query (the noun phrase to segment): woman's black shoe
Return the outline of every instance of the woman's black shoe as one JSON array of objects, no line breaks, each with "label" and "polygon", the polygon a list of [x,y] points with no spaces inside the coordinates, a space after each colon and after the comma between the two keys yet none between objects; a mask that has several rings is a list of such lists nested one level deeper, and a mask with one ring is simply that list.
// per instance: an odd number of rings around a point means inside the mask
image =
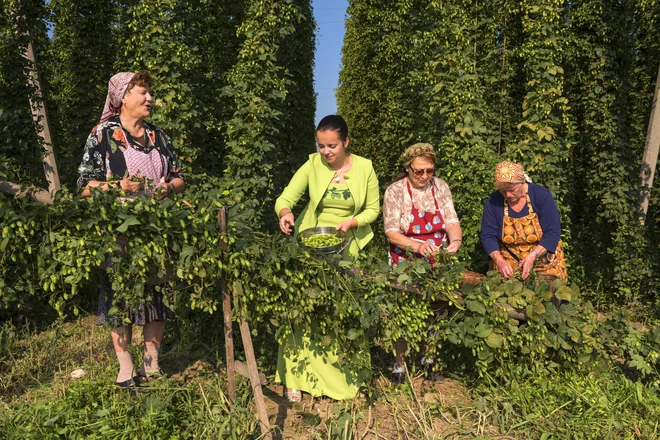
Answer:
[{"label": "woman's black shoe", "polygon": [[139,382],[135,382],[137,381],[133,379],[128,379],[128,380],[121,382],[115,382],[115,386],[119,388],[128,392],[133,395],[137,394]]},{"label": "woman's black shoe", "polygon": [[167,377],[165,373],[164,373],[162,369],[160,369],[156,372],[151,373],[147,373],[140,371],[138,372],[138,376],[135,378],[138,380],[138,384],[143,382],[145,383],[158,380]]},{"label": "woman's black shoe", "polygon": [[391,382],[394,384],[401,384],[405,382],[406,376],[405,368],[403,366],[397,365],[395,364],[393,367],[391,377]]},{"label": "woman's black shoe", "polygon": [[427,381],[435,382],[436,383],[440,383],[444,382],[444,376],[438,371],[434,371],[434,363],[427,363],[425,371],[425,377]]}]

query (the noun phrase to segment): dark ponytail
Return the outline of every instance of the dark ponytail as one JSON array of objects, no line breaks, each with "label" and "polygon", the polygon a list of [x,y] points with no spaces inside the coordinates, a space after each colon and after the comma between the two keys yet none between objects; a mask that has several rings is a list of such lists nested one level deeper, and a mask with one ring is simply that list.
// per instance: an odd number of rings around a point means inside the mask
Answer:
[{"label": "dark ponytail", "polygon": [[333,131],[338,132],[339,137],[343,143],[348,137],[348,127],[346,122],[341,116],[337,115],[328,115],[321,120],[318,125],[316,131]]}]

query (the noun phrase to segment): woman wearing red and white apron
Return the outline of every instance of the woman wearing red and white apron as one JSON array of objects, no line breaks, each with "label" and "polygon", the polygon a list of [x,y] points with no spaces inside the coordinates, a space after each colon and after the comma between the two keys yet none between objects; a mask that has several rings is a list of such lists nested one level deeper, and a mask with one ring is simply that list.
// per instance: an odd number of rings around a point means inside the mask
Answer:
[{"label": "woman wearing red and white apron", "polygon": [[[391,266],[395,266],[400,262],[408,259],[410,253],[413,257],[425,259],[435,266],[435,255],[444,242],[447,252],[454,254],[460,249],[462,242],[462,231],[454,207],[450,190],[445,181],[434,176],[435,171],[436,155],[432,145],[421,143],[409,147],[402,156],[402,170],[385,192],[383,210],[385,232],[390,245],[389,253]],[[397,353],[393,370],[393,379],[398,382],[403,378],[404,366],[405,341],[399,340],[396,349]]]}]

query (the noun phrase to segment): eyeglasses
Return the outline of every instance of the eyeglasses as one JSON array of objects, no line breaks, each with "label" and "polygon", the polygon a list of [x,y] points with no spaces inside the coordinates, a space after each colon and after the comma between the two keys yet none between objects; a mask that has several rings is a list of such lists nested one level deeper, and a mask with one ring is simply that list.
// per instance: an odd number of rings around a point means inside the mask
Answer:
[{"label": "eyeglasses", "polygon": [[413,171],[413,174],[418,177],[422,177],[425,173],[430,175],[432,176],[435,172],[436,169],[434,168],[423,169],[417,170],[412,167],[409,168]]}]

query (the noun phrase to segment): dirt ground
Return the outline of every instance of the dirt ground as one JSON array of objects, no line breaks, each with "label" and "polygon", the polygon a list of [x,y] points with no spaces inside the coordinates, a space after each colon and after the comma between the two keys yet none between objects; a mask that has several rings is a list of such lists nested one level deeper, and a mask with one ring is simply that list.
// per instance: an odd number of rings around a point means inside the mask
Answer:
[{"label": "dirt ground", "polygon": [[[486,436],[490,438],[504,438],[497,427],[479,425],[480,417],[462,385],[454,380],[445,378],[441,381],[425,380],[421,375],[412,378],[412,382],[404,385],[393,385],[387,377],[379,376],[372,381],[367,396],[362,395],[351,401],[340,402],[329,398],[315,398],[304,392],[301,403],[290,403],[283,395],[283,385],[270,382],[262,388],[271,427],[274,431],[274,439],[291,440],[336,438],[355,438],[363,440],[375,439],[449,439],[472,438],[476,436]],[[176,380],[189,381],[219,368],[204,361],[198,361],[179,374],[171,377]]]},{"label": "dirt ground", "polygon": [[[464,389],[453,380],[446,380],[441,383],[426,382],[419,378],[414,381],[414,386],[422,407],[407,395],[406,390],[396,390],[389,380],[381,377],[375,380],[371,385],[383,392],[379,398],[370,401],[364,397],[359,397],[353,402],[339,402],[326,398],[316,398],[304,393],[302,402],[295,404],[289,403],[283,396],[283,387],[278,384],[267,385],[264,390],[268,412],[272,426],[277,426],[280,439],[308,439],[313,437],[326,438],[329,424],[337,421],[338,415],[345,411],[351,413],[351,421],[356,421],[352,431],[361,439],[386,439],[409,438],[412,432],[419,431],[415,417],[419,418],[419,414],[428,409],[428,404],[435,404],[444,407],[452,407],[461,402],[467,402]],[[429,428],[441,438],[441,433],[448,431],[454,415],[448,412],[444,418],[431,416],[432,424]],[[315,414],[318,418],[309,417]]]}]

